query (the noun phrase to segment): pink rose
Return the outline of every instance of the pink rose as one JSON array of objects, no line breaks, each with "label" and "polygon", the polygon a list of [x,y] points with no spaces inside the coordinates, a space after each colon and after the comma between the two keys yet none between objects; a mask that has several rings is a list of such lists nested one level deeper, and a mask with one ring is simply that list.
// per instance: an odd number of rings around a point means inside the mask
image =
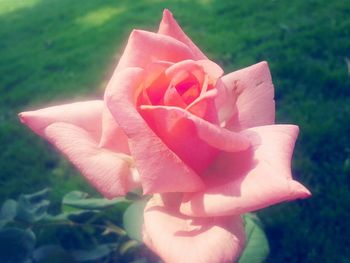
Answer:
[{"label": "pink rose", "polygon": [[203,263],[230,262],[238,258],[245,241],[244,230],[240,215],[284,201],[307,197],[311,194],[305,187],[292,179],[290,165],[295,141],[298,134],[298,127],[293,125],[274,125],[275,108],[273,87],[267,63],[263,62],[226,75],[218,65],[208,59],[185,34],[174,19],[169,11],[165,10],[157,33],[135,30],[131,34],[124,52],[106,90],[104,100],[80,102],[21,113],[19,118],[35,132],[49,141],[62,152],[103,195],[109,198],[120,196],[137,187],[142,187],[144,194],[154,194],[144,210],[144,242],[165,261],[174,263],[189,262]]}]

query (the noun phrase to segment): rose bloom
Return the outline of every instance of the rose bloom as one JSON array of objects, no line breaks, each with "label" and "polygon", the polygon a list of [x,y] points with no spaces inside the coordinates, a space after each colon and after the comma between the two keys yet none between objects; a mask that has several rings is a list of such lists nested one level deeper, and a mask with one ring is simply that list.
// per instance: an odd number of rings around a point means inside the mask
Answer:
[{"label": "rose bloom", "polygon": [[131,33],[126,48],[106,89],[104,100],[86,101],[20,113],[20,119],[35,132],[49,141],[75,165],[90,183],[107,198],[122,196],[133,189],[142,187],[144,194],[153,195],[144,211],[143,239],[147,246],[160,256],[165,262],[179,263],[188,262],[204,263],[231,262],[237,259],[244,247],[245,239],[244,227],[240,215],[284,201],[311,196],[304,186],[292,179],[290,165],[295,141],[298,134],[298,127],[293,125],[274,125],[275,112],[274,91],[268,66],[265,61],[225,75],[219,65],[209,60],[183,32],[169,11],[165,10],[157,33],[135,30]]}]

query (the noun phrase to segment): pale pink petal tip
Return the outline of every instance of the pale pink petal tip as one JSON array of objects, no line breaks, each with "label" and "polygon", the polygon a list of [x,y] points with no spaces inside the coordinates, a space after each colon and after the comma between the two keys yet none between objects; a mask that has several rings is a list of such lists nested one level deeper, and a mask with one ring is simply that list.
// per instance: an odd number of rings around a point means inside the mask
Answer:
[{"label": "pale pink petal tip", "polygon": [[27,112],[22,112],[18,114],[19,119],[22,124],[24,124],[34,131],[36,133],[40,135],[41,135],[43,126],[45,126],[36,116],[36,111],[25,111]]},{"label": "pale pink petal tip", "polygon": [[160,24],[158,32],[160,34],[166,35],[176,39],[182,42],[188,46],[191,50],[196,59],[196,60],[203,59],[207,59],[207,58],[202,52],[192,41],[185,33],[175,19],[172,14],[168,9],[164,9],[163,13],[163,17]]},{"label": "pale pink petal tip", "polygon": [[163,19],[166,19],[174,17],[173,16],[172,12],[168,9],[164,9],[163,12]]},{"label": "pale pink petal tip", "polygon": [[21,123],[28,125],[30,125],[33,119],[36,116],[35,111],[25,111],[27,112],[22,112],[18,114],[19,119]]},{"label": "pale pink petal tip", "polygon": [[304,186],[298,182],[291,179],[290,184],[289,184],[292,190],[295,194],[295,197],[293,198],[292,196],[292,199],[297,198],[304,199],[304,198],[308,198],[312,195],[310,191]]},{"label": "pale pink petal tip", "polygon": [[27,113],[24,112],[22,112],[18,114],[19,119],[21,123],[25,124],[26,122],[25,114]]}]

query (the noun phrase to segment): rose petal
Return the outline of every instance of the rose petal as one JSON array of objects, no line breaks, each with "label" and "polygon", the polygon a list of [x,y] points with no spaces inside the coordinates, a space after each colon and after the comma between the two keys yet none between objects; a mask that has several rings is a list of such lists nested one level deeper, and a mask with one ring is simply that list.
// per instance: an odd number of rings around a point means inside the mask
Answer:
[{"label": "rose petal", "polygon": [[220,66],[219,66],[215,63],[207,59],[203,59],[205,60],[196,60],[198,61],[190,60],[186,60],[182,61],[170,66],[166,71],[166,75],[170,78],[171,78],[175,77],[178,73],[179,72],[183,71],[184,72],[188,72],[192,74],[197,78],[199,82],[203,82],[204,78],[204,74],[208,75],[211,79],[215,80],[219,78],[223,75],[223,71]]},{"label": "rose petal", "polygon": [[[119,127],[114,118],[108,109],[107,105],[104,105],[103,116],[102,120],[103,122],[102,129],[102,133],[100,142],[100,146],[110,149],[114,151],[123,152],[130,155],[130,150],[128,145],[127,138],[123,130]],[[171,63],[160,61],[158,61],[149,65],[148,64],[146,71],[147,77],[145,81],[146,85],[150,85],[154,82],[156,88],[158,88],[157,93],[162,93],[158,90],[162,88],[157,80],[162,74],[165,70]],[[148,95],[154,100],[159,100],[161,99],[154,96],[155,91],[149,90]],[[114,78],[118,75],[116,71],[113,75],[109,83],[115,83]]]},{"label": "rose petal", "polygon": [[241,252],[245,241],[245,235],[242,221],[240,217],[199,218],[189,218],[162,206],[153,205],[153,200],[150,200],[146,207],[144,215],[144,242],[167,263],[185,263],[189,262],[204,263],[212,263],[233,262],[237,259]]},{"label": "rose petal", "polygon": [[115,153],[102,148],[99,148],[96,141],[83,129],[68,123],[54,123],[45,128],[44,132],[44,136],[68,158],[80,171],[93,186],[107,198],[115,198],[113,197],[124,195],[138,183],[133,181],[132,168],[132,159],[130,156],[120,153]]},{"label": "rose petal", "polygon": [[218,153],[218,149],[231,152],[240,151],[249,148],[249,139],[240,134],[221,128],[206,121],[178,107],[162,106],[143,105],[140,110],[143,117],[150,126],[156,133],[167,145],[171,149],[186,163],[200,174],[209,165]]},{"label": "rose petal", "polygon": [[103,105],[103,101],[97,100],[91,101],[79,102],[57,106],[50,107],[34,111],[29,111],[20,113],[19,115],[21,122],[25,124],[29,127],[36,133],[41,136],[43,136],[44,129],[51,124],[58,122],[62,122],[69,123],[82,128],[87,131],[94,139],[98,140],[101,133],[101,122]]},{"label": "rose petal", "polygon": [[180,82],[187,78],[190,74],[195,77],[199,83],[203,82],[204,78],[204,73],[203,69],[196,61],[192,60],[185,60],[180,62],[179,62],[172,65],[165,70],[165,73],[168,78],[168,79],[172,80],[172,84],[175,85]]},{"label": "rose petal", "polygon": [[204,71],[209,77],[210,84],[211,84],[223,75],[224,73],[223,69],[218,65],[217,64],[210,60],[206,59],[207,60],[199,60],[195,62],[202,67]]},{"label": "rose petal", "polygon": [[172,13],[168,10],[166,8],[163,12],[163,17],[159,27],[158,33],[172,37],[186,44],[191,50],[195,56],[194,58],[197,60],[201,59],[205,59],[207,58],[201,51],[191,40],[183,31],[176,21],[173,17]]},{"label": "rose petal", "polygon": [[220,97],[217,100],[217,106],[218,108],[220,121],[224,126],[234,130],[242,130],[248,128],[257,126],[273,124],[275,117],[275,113],[274,90],[267,62],[261,62],[254,65],[231,73],[222,77],[222,83],[225,85],[218,85],[219,93]]},{"label": "rose petal", "polygon": [[99,147],[106,148],[111,150],[115,152],[119,152],[127,154],[130,154],[130,151],[128,143],[128,139],[123,130],[119,127],[114,118],[108,109],[106,105],[104,105],[102,120],[102,133],[99,145]]},{"label": "rose petal", "polygon": [[180,71],[189,72],[194,75],[195,75],[199,82],[203,81],[203,74],[209,75],[213,79],[217,79],[221,77],[224,73],[221,67],[212,61],[207,59],[199,60],[195,60],[197,61],[189,59],[181,61],[175,63],[171,62],[163,61],[159,60],[147,65],[147,68],[145,68],[146,73],[146,77],[148,81],[145,86],[149,86],[151,82],[153,82],[161,73],[165,72],[169,79],[173,78]]},{"label": "rose petal", "polygon": [[143,95],[148,97],[148,99],[143,98],[137,102],[137,105],[142,104],[150,104],[157,105],[163,102],[166,91],[169,86],[169,81],[165,74],[165,70],[171,65],[171,63],[159,61],[148,65],[145,71],[145,78],[143,82],[143,88],[144,86]]},{"label": "rose petal", "polygon": [[252,149],[251,156],[248,152],[238,155],[223,154],[208,171],[210,177],[217,178],[221,175],[230,177],[227,183],[219,185],[214,185],[203,192],[196,193],[192,195],[188,194],[184,197],[184,201],[180,208],[181,212],[190,216],[218,216],[240,214],[256,210],[281,202],[301,198],[305,198],[310,196],[310,192],[303,186],[292,179],[291,174],[290,163],[295,141],[298,133],[298,127],[291,125],[272,125],[253,128],[244,131],[243,134],[249,137],[252,145]]},{"label": "rose petal", "polygon": [[207,121],[216,125],[220,124],[219,123],[218,116],[215,103],[215,99],[217,96],[217,89],[212,89],[203,93],[195,100],[189,105],[186,108],[187,111]]},{"label": "rose petal", "polygon": [[194,56],[191,50],[183,43],[173,38],[168,36],[146,31],[138,30],[133,30],[129,38],[127,45],[121,58],[116,69],[116,72],[129,67],[136,67],[147,68],[147,66],[153,62],[160,61],[177,62],[188,59],[193,59]]},{"label": "rose petal", "polygon": [[197,191],[203,188],[203,184],[199,176],[180,159],[177,155],[172,152],[148,126],[136,110],[134,100],[135,91],[143,80],[143,70],[138,68],[128,68],[118,73],[113,80],[113,83],[109,83],[105,96],[106,101],[109,108],[115,119],[128,137],[129,141],[130,150],[134,158],[141,177],[144,193],[165,192],[188,192]]},{"label": "rose petal", "polygon": [[109,198],[125,194],[130,188],[135,186],[131,174],[130,164],[132,160],[130,156],[111,152],[106,149],[101,148],[97,146],[100,137],[101,129],[103,105],[103,101],[87,101],[46,108],[40,110],[25,112],[19,114],[21,121],[30,127],[34,132],[47,139],[63,152],[91,183],[104,195]]},{"label": "rose petal", "polygon": [[183,108],[186,108],[187,106],[178,92],[174,86],[170,86],[166,91],[164,95],[164,104],[170,106],[175,106]]}]

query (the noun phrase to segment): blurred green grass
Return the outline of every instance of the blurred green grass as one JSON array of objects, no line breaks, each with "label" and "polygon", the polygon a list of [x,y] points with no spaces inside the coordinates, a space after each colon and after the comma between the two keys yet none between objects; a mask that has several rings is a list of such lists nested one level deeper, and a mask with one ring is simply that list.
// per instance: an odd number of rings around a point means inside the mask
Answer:
[{"label": "blurred green grass", "polygon": [[132,29],[137,28],[156,30],[163,8],[170,8],[186,32],[212,60],[216,61],[228,72],[264,60],[269,62],[276,90],[277,123],[294,123],[300,126],[301,132],[297,143],[293,164],[295,178],[307,185],[313,193],[312,199],[278,205],[260,212],[271,244],[271,255],[266,262],[350,262],[350,227],[350,214],[348,210],[350,200],[350,74],[346,60],[350,55],[350,6],[347,1],[297,0],[292,2],[272,0],[268,1],[249,0],[244,2],[211,0],[191,1],[124,0],[86,1],[60,0],[0,0],[0,200],[16,196],[22,192],[32,192],[47,186],[52,187],[53,200],[59,200],[63,194],[73,189],[94,192],[81,178],[74,169],[47,144],[18,123],[17,113],[24,110],[33,109],[64,102],[102,97],[104,87]]}]

